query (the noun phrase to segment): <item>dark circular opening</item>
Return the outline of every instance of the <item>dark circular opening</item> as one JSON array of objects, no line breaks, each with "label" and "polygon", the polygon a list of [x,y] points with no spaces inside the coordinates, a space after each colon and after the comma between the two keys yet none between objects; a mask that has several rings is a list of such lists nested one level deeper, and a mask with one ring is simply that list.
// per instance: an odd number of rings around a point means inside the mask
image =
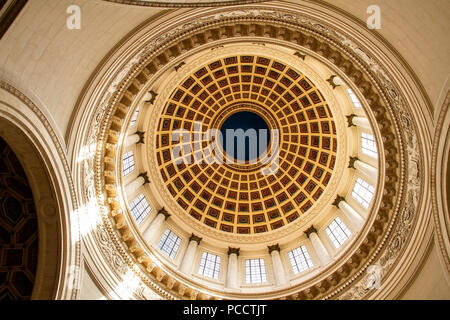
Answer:
[{"label": "dark circular opening", "polygon": [[244,111],[232,114],[225,120],[220,129],[222,136],[222,146],[226,153],[233,158],[240,161],[253,161],[260,157],[267,149],[270,139],[270,132],[267,123],[258,115],[252,112]]}]

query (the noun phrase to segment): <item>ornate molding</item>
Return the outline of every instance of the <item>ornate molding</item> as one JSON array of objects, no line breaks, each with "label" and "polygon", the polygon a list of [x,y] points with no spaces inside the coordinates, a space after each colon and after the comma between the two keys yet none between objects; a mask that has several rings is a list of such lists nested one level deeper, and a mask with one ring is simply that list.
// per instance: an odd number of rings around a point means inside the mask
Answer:
[{"label": "ornate molding", "polygon": [[[69,192],[69,196],[71,200],[72,209],[77,212],[79,207],[71,172],[66,156],[66,151],[59,140],[57,135],[47,118],[36,104],[22,92],[11,84],[4,80],[0,79],[0,88],[11,94],[17,98],[23,103],[35,114],[47,131],[56,149],[64,171],[64,177],[67,181]],[[80,227],[79,215],[74,213],[70,215],[72,228],[70,230],[74,242],[73,247],[75,252],[73,265],[67,268],[71,270],[64,270],[64,272],[70,273],[72,283],[69,288],[70,293],[67,298],[72,299],[77,299],[79,291],[79,285],[80,277],[79,270],[81,270],[81,242],[74,239],[80,239],[81,232]],[[25,128],[19,128],[22,130]]]},{"label": "ornate molding", "polygon": [[[96,112],[87,141],[96,142],[99,137],[95,163],[91,160],[86,161],[86,169],[95,169],[95,191],[87,174],[84,182],[88,195],[104,196],[102,169],[104,159],[111,155],[104,149],[106,139],[114,141],[117,137],[111,127],[119,123],[111,120],[120,103],[125,103],[126,110],[130,107],[131,101],[125,91],[130,88],[134,76],[140,73],[146,65],[150,66],[147,81],[159,69],[166,64],[164,49],[175,44],[175,39],[186,39],[199,33],[226,25],[234,32],[247,32],[238,24],[247,24],[266,25],[277,30],[276,34],[280,41],[289,41],[313,51],[337,65],[358,87],[365,97],[378,124],[384,147],[386,160],[385,177],[382,197],[379,201],[376,217],[371,221],[372,226],[358,250],[335,271],[324,279],[318,279],[306,289],[295,292],[286,293],[288,298],[298,299],[309,298],[361,298],[370,293],[364,273],[368,265],[377,263],[385,274],[389,272],[405,245],[413,225],[420,202],[419,196],[424,182],[419,179],[423,170],[421,147],[417,137],[416,127],[402,96],[379,62],[365,49],[348,36],[330,26],[286,8],[278,11],[262,6],[221,12],[204,16],[174,28],[151,42],[134,58],[128,62],[106,93]],[[103,219],[109,233],[114,239],[111,247],[115,246],[129,266],[134,266],[133,259],[137,259],[146,269],[157,270],[147,256],[136,247],[136,241],[131,238],[125,242],[128,250],[135,249],[130,253],[123,249],[122,239],[129,230],[121,224],[124,216],[119,216],[113,220],[108,216],[109,207],[120,209],[120,204],[113,196],[105,194],[112,201],[107,205],[100,200],[103,211]],[[193,293],[193,289],[178,281],[173,287],[179,296],[194,296],[198,299],[207,296]],[[153,287],[165,286],[161,283],[161,273],[159,273]],[[263,32],[254,37],[269,36]],[[195,44],[199,37],[190,40]]]},{"label": "ornate molding", "polygon": [[[447,131],[447,137],[442,137],[445,132],[446,128],[444,124],[449,115],[450,105],[450,91],[448,91],[438,118],[436,122],[431,159],[431,190],[433,210],[433,218],[436,226],[435,230],[436,236],[440,251],[444,261],[448,274],[450,274],[450,249],[446,243],[445,238],[448,238],[449,226],[448,224],[449,218],[445,216],[445,209],[442,204],[439,203],[438,199],[444,191],[442,186],[437,185],[439,180],[438,176],[445,168],[446,163],[441,163],[443,159],[439,159],[439,152],[442,147],[444,141],[449,142],[449,134]],[[448,203],[450,203],[450,199],[446,199]],[[446,170],[450,170],[449,166]]]},{"label": "ornate molding", "polygon": [[207,7],[226,6],[247,4],[266,1],[264,0],[205,0],[189,1],[173,0],[167,1],[141,0],[102,0],[104,1],[121,4],[128,5],[151,7],[179,8],[184,8]]}]

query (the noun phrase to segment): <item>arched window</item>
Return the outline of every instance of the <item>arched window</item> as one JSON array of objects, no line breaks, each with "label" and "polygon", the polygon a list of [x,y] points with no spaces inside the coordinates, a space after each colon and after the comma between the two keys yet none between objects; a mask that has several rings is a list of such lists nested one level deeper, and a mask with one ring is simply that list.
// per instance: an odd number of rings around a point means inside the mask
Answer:
[{"label": "arched window", "polygon": [[138,107],[135,111],[133,115],[130,123],[130,127],[134,126],[135,124],[136,126],[137,119],[139,114],[140,108]]}]

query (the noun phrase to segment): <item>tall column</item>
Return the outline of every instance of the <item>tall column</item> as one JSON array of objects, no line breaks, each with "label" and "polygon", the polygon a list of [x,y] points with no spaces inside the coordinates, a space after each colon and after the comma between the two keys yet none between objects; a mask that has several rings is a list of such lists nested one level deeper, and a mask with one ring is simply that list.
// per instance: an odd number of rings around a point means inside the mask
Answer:
[{"label": "tall column", "polygon": [[364,224],[364,218],[346,202],[344,197],[338,195],[336,199],[333,204],[336,206],[342,211],[349,221],[351,221],[354,226],[358,229],[360,229]]},{"label": "tall column", "polygon": [[241,248],[233,248],[229,247],[228,252],[228,267],[227,271],[226,286],[231,289],[238,288],[238,257],[240,249]]},{"label": "tall column", "polygon": [[137,178],[128,184],[127,184],[125,188],[127,197],[128,197],[132,196],[135,191],[140,187],[145,184],[149,183],[149,181],[146,171],[145,173],[141,173]]},{"label": "tall column", "polygon": [[152,243],[163,225],[164,221],[166,221],[170,216],[170,214],[163,208],[158,211],[156,216],[152,222],[143,234],[144,239],[149,243]]},{"label": "tall column", "polygon": [[305,233],[310,240],[315,251],[318,256],[320,261],[322,265],[326,265],[331,259],[331,258],[327,250],[320,239],[314,226],[311,226],[310,228],[305,231]]},{"label": "tall column", "polygon": [[349,168],[353,168],[360,171],[361,172],[374,184],[376,183],[378,172],[376,168],[360,160],[356,157],[350,157]]},{"label": "tall column", "polygon": [[189,273],[192,269],[193,264],[196,252],[202,238],[199,237],[193,234],[192,234],[189,240],[189,244],[186,250],[182,261],[180,266],[180,270],[185,273]]},{"label": "tall column", "polygon": [[126,137],[124,143],[125,147],[128,147],[134,145],[134,144],[143,143],[144,139],[144,132],[137,131],[137,132]]},{"label": "tall column", "polygon": [[354,126],[356,126],[367,129],[367,130],[372,131],[369,120],[367,118],[363,117],[359,117],[354,114],[350,114],[352,115],[346,116],[348,120],[348,125],[349,127]]},{"label": "tall column", "polygon": [[269,253],[271,256],[272,262],[273,272],[275,279],[275,284],[278,285],[283,285],[287,283],[287,280],[284,268],[281,260],[280,253],[280,249],[278,244],[275,245],[269,246],[268,247]]}]

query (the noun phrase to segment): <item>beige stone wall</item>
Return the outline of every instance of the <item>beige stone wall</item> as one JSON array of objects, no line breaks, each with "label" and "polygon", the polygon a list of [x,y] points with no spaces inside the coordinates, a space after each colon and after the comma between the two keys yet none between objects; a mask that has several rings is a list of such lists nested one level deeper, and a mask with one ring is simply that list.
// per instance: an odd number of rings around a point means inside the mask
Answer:
[{"label": "beige stone wall", "polygon": [[440,300],[443,299],[447,300],[450,299],[450,285],[445,277],[439,256],[437,245],[433,245],[430,249],[427,257],[422,265],[417,272],[416,277],[404,293],[401,299],[423,299],[427,300],[436,299]]},{"label": "beige stone wall", "polygon": [[84,269],[81,276],[81,284],[79,300],[104,300],[106,299],[104,295],[99,289],[92,278],[90,273],[85,269]]},{"label": "beige stone wall", "polygon": [[[11,27],[1,40],[0,51],[0,77],[5,78],[19,85],[22,90],[29,96],[37,97],[48,110],[48,116],[53,119],[60,134],[64,136],[70,120],[74,106],[84,86],[95,69],[112,48],[132,29],[161,10],[156,8],[146,8],[120,5],[96,0],[92,1],[72,0],[33,0],[28,2]],[[81,30],[69,30],[66,26],[66,21],[69,16],[66,12],[68,6],[73,4],[81,6]]]}]

